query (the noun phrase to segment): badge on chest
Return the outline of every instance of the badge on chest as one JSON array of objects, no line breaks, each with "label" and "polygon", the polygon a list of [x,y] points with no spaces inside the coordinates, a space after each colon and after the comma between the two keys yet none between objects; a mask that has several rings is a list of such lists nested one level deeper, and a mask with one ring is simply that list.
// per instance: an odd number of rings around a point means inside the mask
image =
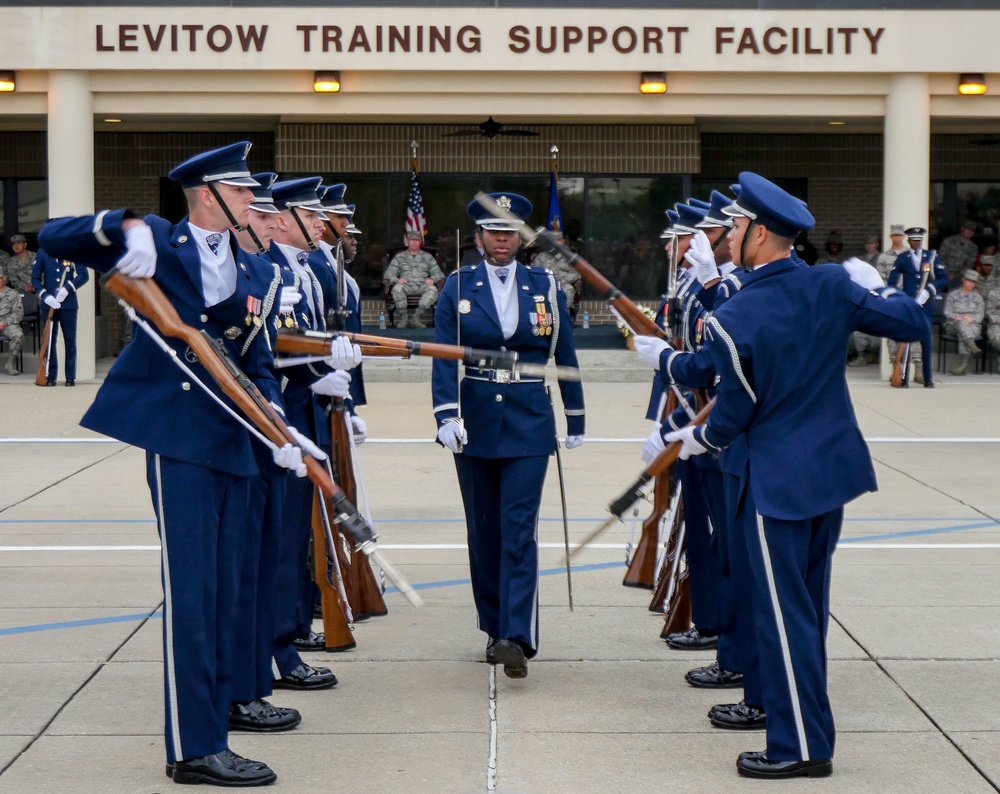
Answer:
[{"label": "badge on chest", "polygon": [[530,319],[532,326],[532,334],[536,336],[549,336],[552,334],[553,322],[553,315],[548,310],[544,295],[535,295],[532,300],[535,302],[534,311],[530,313]]},{"label": "badge on chest", "polygon": [[245,323],[248,327],[252,325],[257,327],[261,327],[263,322],[261,318],[262,301],[258,298],[251,296],[247,296],[247,306],[248,312],[245,319]]}]

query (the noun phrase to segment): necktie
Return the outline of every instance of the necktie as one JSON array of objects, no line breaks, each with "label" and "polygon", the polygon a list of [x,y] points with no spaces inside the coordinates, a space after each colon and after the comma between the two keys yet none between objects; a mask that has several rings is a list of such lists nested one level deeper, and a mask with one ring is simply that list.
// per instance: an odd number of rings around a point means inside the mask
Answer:
[{"label": "necktie", "polygon": [[499,268],[496,270],[496,274],[502,284],[505,284],[506,279],[508,275],[508,268]]},{"label": "necktie", "polygon": [[207,244],[213,254],[217,254],[218,250],[223,238],[222,233],[212,233],[207,236],[206,241]]}]

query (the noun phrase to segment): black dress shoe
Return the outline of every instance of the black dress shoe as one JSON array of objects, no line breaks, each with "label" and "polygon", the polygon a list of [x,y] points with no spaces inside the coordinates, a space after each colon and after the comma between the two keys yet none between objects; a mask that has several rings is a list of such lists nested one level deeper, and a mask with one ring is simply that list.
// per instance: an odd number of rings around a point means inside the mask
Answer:
[{"label": "black dress shoe", "polygon": [[497,659],[495,653],[496,646],[499,641],[497,638],[489,637],[486,647],[485,655],[487,663],[492,664],[497,664]]},{"label": "black dress shoe", "polygon": [[833,770],[832,759],[817,759],[802,761],[775,761],[769,760],[764,752],[744,752],[738,757],[737,766],[738,774],[743,777],[765,779],[784,779],[796,777],[826,777],[831,775]]},{"label": "black dress shoe", "polygon": [[57,384],[55,380],[53,379],[47,379],[45,385],[47,387],[55,387]]},{"label": "black dress shoe", "polygon": [[314,619],[322,619],[322,608],[321,604],[316,604],[313,606],[313,610],[312,614]]},{"label": "black dress shoe", "polygon": [[75,379],[67,379],[65,383],[65,386],[70,387],[74,387],[75,385]]},{"label": "black dress shoe", "polygon": [[527,678],[527,660],[524,650],[517,641],[508,639],[500,639],[494,647],[494,655],[497,663],[504,665],[504,672],[507,677],[517,679]]},{"label": "black dress shoe", "polygon": [[334,688],[337,684],[338,680],[329,668],[321,667],[314,667],[303,662],[287,675],[273,682],[273,688],[278,689],[315,690]]},{"label": "black dress shoe", "polygon": [[[926,388],[935,388],[935,383],[932,381],[925,381],[923,385],[925,389]],[[830,764],[830,772],[826,773],[831,775],[832,771],[832,763]],[[822,776],[820,775],[812,775],[815,776]]]},{"label": "black dress shoe", "polygon": [[716,648],[718,643],[718,634],[702,634],[696,626],[684,632],[680,632],[669,634],[666,639],[667,644],[671,649],[686,650],[707,650]]},{"label": "black dress shoe", "polygon": [[326,646],[324,633],[309,632],[306,636],[295,638],[293,642],[294,647],[300,651],[325,651]]},{"label": "black dress shoe", "polygon": [[720,669],[717,661],[710,666],[693,669],[686,674],[685,679],[690,686],[701,688],[735,688],[743,686],[744,677],[742,673]]},{"label": "black dress shoe", "polygon": [[766,729],[766,715],[762,709],[746,704],[744,700],[737,704],[716,706],[711,709],[708,715],[711,724],[717,728],[733,730],[761,730]]},{"label": "black dress shoe", "polygon": [[276,775],[266,764],[241,757],[227,749],[219,753],[186,760],[167,765],[167,775],[180,784],[195,784],[204,783],[212,785],[235,787],[245,787],[269,785],[277,779]]},{"label": "black dress shoe", "polygon": [[290,730],[299,725],[301,721],[301,714],[294,708],[279,708],[262,699],[257,699],[246,703],[232,703],[229,718],[229,729],[257,732],[276,732]]}]

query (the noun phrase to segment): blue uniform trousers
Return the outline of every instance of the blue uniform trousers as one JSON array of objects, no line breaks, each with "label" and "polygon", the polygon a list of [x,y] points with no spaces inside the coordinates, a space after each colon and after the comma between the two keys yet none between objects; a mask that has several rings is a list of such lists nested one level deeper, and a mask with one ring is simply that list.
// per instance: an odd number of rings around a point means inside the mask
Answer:
[{"label": "blue uniform trousers", "polygon": [[77,344],[77,328],[78,310],[59,309],[54,312],[51,332],[50,349],[51,353],[48,365],[47,376],[48,380],[56,380],[58,375],[58,356],[57,351],[58,331],[61,326],[64,336],[64,343],[66,350],[65,376],[67,380],[76,380]]},{"label": "blue uniform trousers", "polygon": [[311,581],[308,570],[309,540],[311,532],[313,485],[310,479],[291,476],[286,478],[286,490],[282,520],[282,528],[277,557],[277,565],[272,567],[272,574],[278,583],[275,607],[273,657],[279,676],[284,677],[302,662],[301,657],[292,644],[295,638],[308,633],[312,625],[311,602],[308,615],[304,614],[307,592],[311,593]]},{"label": "blue uniform trousers", "polygon": [[275,561],[279,558],[283,501],[285,494],[286,473],[282,470],[252,478],[250,485],[250,521],[247,526],[247,540],[240,594],[237,645],[239,652],[238,665],[234,683],[233,702],[243,702],[272,695],[273,670],[272,663],[278,577],[274,575]]},{"label": "blue uniform trousers", "polygon": [[829,599],[832,556],[840,535],[843,517],[842,507],[809,519],[787,520],[759,516],[748,498],[745,528],[754,588],[755,625],[763,686],[764,707],[767,714],[767,756],[769,760],[786,761],[832,758],[836,735],[827,691],[827,666],[826,643],[829,614]]},{"label": "blue uniform trousers", "polygon": [[723,624],[717,654],[718,663],[723,669],[741,672],[744,677],[744,699],[750,706],[763,707],[763,695],[754,619],[753,600],[754,592],[744,527],[745,506],[740,503],[745,486],[742,478],[725,472],[723,479],[724,500],[727,518],[722,536],[723,573],[727,584],[727,597],[723,613]]},{"label": "blue uniform trousers", "polygon": [[680,477],[683,489],[684,517],[686,531],[687,557],[692,603],[692,621],[703,634],[716,634],[720,629],[720,582],[721,576],[718,539],[714,536],[709,518],[708,500],[711,495],[706,491],[707,479],[704,475],[712,473],[701,468],[692,460],[680,461]]},{"label": "blue uniform trousers", "polygon": [[165,709],[167,762],[173,762],[220,752],[228,747],[228,722],[233,683],[236,625],[241,618],[237,610],[245,541],[248,524],[249,479],[147,453],[147,477],[160,534],[164,611]]},{"label": "blue uniform trousers", "polygon": [[471,457],[460,454],[454,456],[466,515],[471,576],[480,629],[495,638],[516,640],[523,646],[528,657],[534,656],[538,647],[538,567],[537,526],[542,490],[548,463],[548,456],[491,459]]}]

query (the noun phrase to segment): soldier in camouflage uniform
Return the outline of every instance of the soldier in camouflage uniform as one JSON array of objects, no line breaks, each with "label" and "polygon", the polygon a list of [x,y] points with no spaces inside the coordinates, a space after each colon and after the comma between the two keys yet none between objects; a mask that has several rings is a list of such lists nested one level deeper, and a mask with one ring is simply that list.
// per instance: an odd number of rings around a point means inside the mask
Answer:
[{"label": "soldier in camouflage uniform", "polygon": [[978,252],[978,247],[972,240],[977,228],[975,221],[967,221],[961,227],[959,234],[951,236],[943,240],[938,250],[938,254],[947,269],[949,279],[968,269],[973,268]]},{"label": "soldier in camouflage uniform", "polygon": [[26,238],[22,235],[14,235],[11,239],[13,253],[6,262],[6,270],[8,278],[8,285],[15,290],[22,292],[35,292],[31,279],[32,270],[36,259],[36,252],[28,251]]},{"label": "soldier in camouflage uniform", "polygon": [[945,302],[944,311],[945,331],[957,337],[960,356],[960,361],[957,367],[950,372],[954,375],[966,375],[970,355],[980,356],[982,352],[975,342],[980,338],[985,310],[983,299],[976,289],[979,277],[976,271],[970,269],[963,272],[962,289],[949,292]]},{"label": "soldier in camouflage uniform", "polygon": [[[908,249],[905,240],[905,227],[901,224],[895,224],[890,226],[890,234],[891,246],[877,258],[875,266],[883,280],[886,281],[890,273],[893,269],[900,254],[904,253]],[[889,283],[888,286],[896,286]]]},{"label": "soldier in camouflage uniform", "polygon": [[868,235],[864,241],[864,254],[857,257],[870,265],[875,266],[881,254],[879,247],[879,238],[874,235]]},{"label": "soldier in camouflage uniform", "polygon": [[998,371],[1000,368],[1000,285],[990,290],[985,302],[985,314],[987,321],[987,334],[990,346],[997,357],[996,362]]},{"label": "soldier in camouflage uniform", "polygon": [[[542,251],[532,261],[532,266],[539,266],[550,270],[557,278],[566,296],[566,305],[572,311],[576,296],[580,288],[582,277],[565,259],[561,254]],[[559,243],[563,243],[564,239],[562,233],[554,230],[553,236]]]},{"label": "soldier in camouflage uniform", "polygon": [[18,292],[6,285],[6,275],[0,270],[0,333],[7,336],[9,345],[6,366],[6,373],[12,376],[20,374],[16,364],[23,345],[23,332],[19,324],[23,318],[23,311],[22,298]]},{"label": "soldier in camouflage uniform", "polygon": [[396,327],[405,329],[408,325],[408,315],[407,296],[412,295],[421,295],[419,305],[410,324],[415,328],[427,328],[422,318],[423,313],[431,313],[436,303],[439,294],[436,284],[446,278],[432,255],[428,252],[422,250],[422,234],[417,231],[409,231],[406,235],[408,251],[401,252],[393,258],[386,270],[384,280],[389,287],[395,305],[396,315]]}]

